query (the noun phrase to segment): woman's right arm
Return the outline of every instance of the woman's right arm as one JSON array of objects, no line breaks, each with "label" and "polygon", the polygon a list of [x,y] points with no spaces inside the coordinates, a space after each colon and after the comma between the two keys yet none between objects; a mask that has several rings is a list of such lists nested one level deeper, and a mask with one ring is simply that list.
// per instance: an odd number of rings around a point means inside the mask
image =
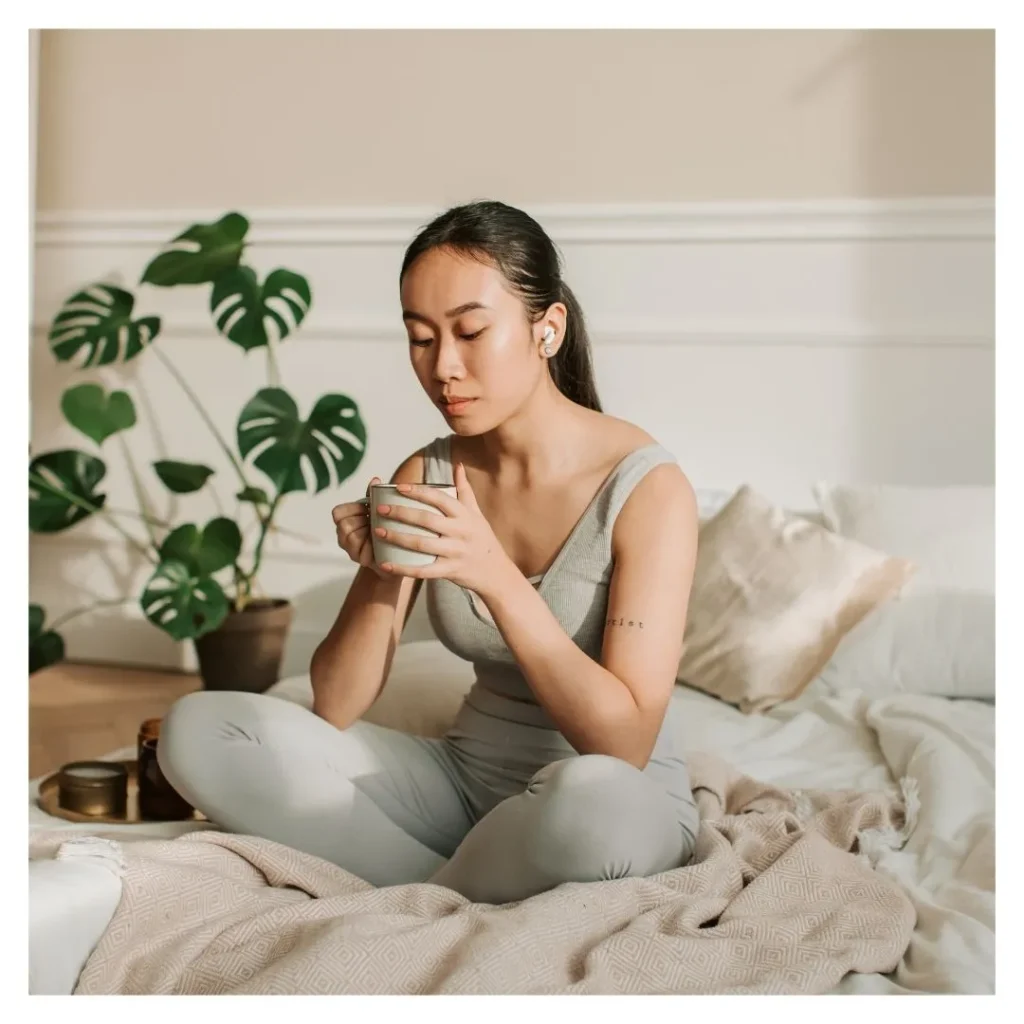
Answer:
[{"label": "woman's right arm", "polygon": [[[361,565],[332,627],[313,655],[310,666],[314,713],[342,730],[364,715],[382,691],[402,631],[417,594],[419,581],[408,578],[382,578],[370,567]],[[424,476],[424,459],[420,451],[404,461],[395,473],[392,482],[422,483]]]}]

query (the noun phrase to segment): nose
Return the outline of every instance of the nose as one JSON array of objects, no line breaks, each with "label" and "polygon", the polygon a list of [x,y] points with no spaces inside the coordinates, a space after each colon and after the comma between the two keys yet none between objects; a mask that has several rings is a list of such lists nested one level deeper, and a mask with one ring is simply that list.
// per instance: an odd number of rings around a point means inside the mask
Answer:
[{"label": "nose", "polygon": [[465,375],[465,371],[458,348],[454,338],[442,336],[436,350],[436,358],[434,368],[434,379],[443,384],[452,379],[462,379]]}]

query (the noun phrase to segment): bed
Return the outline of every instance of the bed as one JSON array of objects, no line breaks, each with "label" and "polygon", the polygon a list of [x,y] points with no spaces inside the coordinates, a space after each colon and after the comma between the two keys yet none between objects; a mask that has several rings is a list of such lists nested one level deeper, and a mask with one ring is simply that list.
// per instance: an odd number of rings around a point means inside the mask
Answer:
[{"label": "bed", "polygon": [[[962,665],[976,630],[977,580],[960,588],[972,596],[963,615],[948,611],[952,577],[968,575],[987,552],[972,551],[965,567],[954,564],[948,531],[928,534],[929,549],[914,553],[929,569],[907,602],[879,601],[888,612],[867,617],[801,691],[753,712],[682,679],[673,694],[685,748],[697,759],[708,752],[760,784],[778,789],[790,802],[787,831],[803,827],[798,804],[809,793],[879,793],[901,809],[898,818],[861,830],[846,859],[864,871],[850,892],[874,882],[900,894],[910,921],[895,958],[860,959],[851,971],[839,964],[832,982],[807,989],[779,974],[744,987],[733,982],[707,991],[829,991],[838,994],[994,992],[994,668]],[[382,978],[402,978],[398,991],[473,991],[510,939],[509,921],[521,932],[530,920],[437,900],[424,886],[397,887],[391,904],[357,880],[324,875],[307,861],[277,861],[280,878],[271,885],[261,851],[224,837],[208,824],[100,830],[49,819],[33,802],[30,791],[31,860],[31,991],[294,991],[295,975],[275,974],[276,964],[296,959],[291,951],[326,930],[345,937],[337,950],[352,967],[329,991],[382,991]],[[210,951],[242,918],[226,916],[207,934],[196,921],[180,933],[205,949],[202,968],[170,974],[125,967],[124,936],[112,937],[111,919],[130,932],[147,914],[137,895],[135,917],[123,916],[129,863],[146,861],[150,882],[166,869],[166,878],[199,878],[203,871],[222,870],[232,886],[247,885],[244,897],[287,902],[261,911],[263,921],[287,913],[291,922],[249,944],[263,949],[257,966],[229,971]],[[624,899],[636,900],[624,926],[606,907],[602,923],[587,918],[586,896],[567,896],[581,945],[560,981],[512,982],[503,991],[689,991],[643,952],[672,950],[679,933],[655,912],[660,890],[643,887],[608,891],[608,909]],[[472,680],[472,669],[430,638],[400,645],[388,685],[367,718],[428,736],[442,732]],[[476,921],[450,940],[463,956],[461,967],[399,963],[391,934],[421,925],[417,914],[442,922]],[[878,501],[854,524],[843,520],[842,493],[821,500],[835,530],[852,537],[883,523]],[[909,617],[921,641],[923,618],[951,644],[940,665],[912,662],[935,643],[907,643]],[[285,678],[270,691],[276,698],[311,704],[308,676]],[[315,914],[314,906],[333,915],[309,931],[295,931],[293,917]],[[600,955],[613,947],[633,965],[616,983],[613,957]],[[388,968],[368,973],[358,967],[369,949]],[[681,915],[697,911],[700,892],[686,890]],[[706,911],[708,932],[700,938],[713,940],[719,914]],[[547,979],[548,964],[537,963],[528,976]],[[793,537],[792,524],[779,520],[780,536]],[[949,518],[962,531],[964,506]],[[923,543],[919,517],[910,545]],[[876,547],[900,547],[875,535]],[[987,516],[986,496],[981,496],[980,517]],[[482,928],[489,946],[471,932]],[[252,987],[255,976],[272,987]]]}]

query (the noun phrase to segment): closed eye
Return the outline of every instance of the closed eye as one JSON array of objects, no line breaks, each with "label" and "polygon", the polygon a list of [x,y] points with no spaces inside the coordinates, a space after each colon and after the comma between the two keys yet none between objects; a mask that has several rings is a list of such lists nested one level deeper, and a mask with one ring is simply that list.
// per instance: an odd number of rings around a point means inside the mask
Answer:
[{"label": "closed eye", "polygon": [[[486,328],[482,328],[476,332],[459,334],[458,336],[461,340],[469,342],[477,339],[485,332]],[[408,342],[412,345],[418,347],[424,347],[428,346],[432,343],[433,339],[419,339],[414,337],[410,337]]]}]

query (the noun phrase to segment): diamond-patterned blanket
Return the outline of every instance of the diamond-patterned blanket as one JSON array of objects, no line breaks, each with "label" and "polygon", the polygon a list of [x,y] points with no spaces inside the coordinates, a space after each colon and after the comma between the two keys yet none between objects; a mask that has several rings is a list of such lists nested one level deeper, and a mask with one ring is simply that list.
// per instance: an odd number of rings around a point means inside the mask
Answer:
[{"label": "diamond-patterned blanket", "polygon": [[830,991],[848,972],[894,971],[909,943],[915,920],[914,908],[897,883],[872,869],[871,849],[903,842],[910,827],[905,799],[882,793],[785,791],[739,774],[715,757],[697,754],[689,766],[703,820],[692,864],[649,878],[566,885],[514,905],[474,905],[447,889],[423,883],[376,889],[338,867],[267,840],[215,832],[196,833],[174,840],[122,842],[124,892],[118,910],[80,977],[76,993],[368,993],[391,994],[448,993],[820,993]]}]

